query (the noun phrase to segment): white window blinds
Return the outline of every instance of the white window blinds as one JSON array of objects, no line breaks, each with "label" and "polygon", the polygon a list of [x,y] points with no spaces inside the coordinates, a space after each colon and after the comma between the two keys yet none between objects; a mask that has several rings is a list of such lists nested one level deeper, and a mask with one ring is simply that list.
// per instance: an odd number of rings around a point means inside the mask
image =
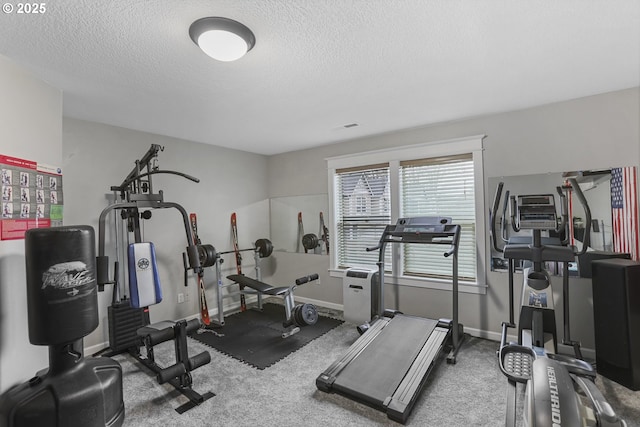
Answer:
[{"label": "white window blinds", "polygon": [[378,260],[378,251],[367,252],[365,248],[376,246],[386,226],[391,220],[389,167],[387,163],[361,167],[336,170],[335,181],[337,209],[337,246],[336,250],[338,265],[341,269],[357,265],[375,265]]},{"label": "white window blinds", "polygon": [[[471,154],[460,155],[400,162],[401,210],[403,217],[431,216],[451,217],[454,224],[459,224],[461,228],[459,251],[459,277],[463,279],[476,280],[475,200],[474,167],[473,159]],[[405,244],[403,248],[403,266],[404,274],[409,275],[436,277],[451,277],[451,260],[443,257],[444,247],[439,245]]]}]

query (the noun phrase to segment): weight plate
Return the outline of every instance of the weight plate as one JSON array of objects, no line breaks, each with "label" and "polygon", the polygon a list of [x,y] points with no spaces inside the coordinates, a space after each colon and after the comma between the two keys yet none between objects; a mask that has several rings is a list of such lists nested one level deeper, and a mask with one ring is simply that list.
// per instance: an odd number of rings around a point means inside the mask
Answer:
[{"label": "weight plate", "polygon": [[201,267],[209,267],[214,265],[217,257],[215,249],[212,245],[208,244],[203,245],[198,245],[198,254],[200,262]]},{"label": "weight plate", "polygon": [[258,252],[260,257],[263,258],[269,257],[272,254],[273,250],[273,246],[272,242],[268,239],[264,238],[262,238],[255,241],[255,247]]},{"label": "weight plate", "polygon": [[319,240],[317,236],[315,234],[309,233],[310,234],[305,234],[302,239],[302,243],[304,248],[307,250],[311,250],[316,248],[319,244]]},{"label": "weight plate", "polygon": [[302,317],[300,313],[301,305],[297,305],[293,308],[292,312],[292,316],[293,322],[296,326],[300,326],[303,325],[303,321]]},{"label": "weight plate", "polygon": [[314,324],[318,321],[318,316],[316,307],[312,304],[301,304],[294,307],[294,316],[295,322],[297,326],[309,326]]}]

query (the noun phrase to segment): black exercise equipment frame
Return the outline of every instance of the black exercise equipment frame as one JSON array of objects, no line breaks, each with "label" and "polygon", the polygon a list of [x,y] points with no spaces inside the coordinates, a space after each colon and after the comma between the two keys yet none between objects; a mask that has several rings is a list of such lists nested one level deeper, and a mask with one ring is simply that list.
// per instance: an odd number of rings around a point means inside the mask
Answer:
[{"label": "black exercise equipment frame", "polygon": [[[191,371],[210,362],[210,356],[207,351],[189,358],[186,343],[187,333],[200,327],[199,320],[187,322],[183,320],[157,331],[149,323],[148,308],[137,309],[130,307],[128,300],[121,300],[119,293],[119,261],[114,262],[114,279],[109,279],[109,257],[105,255],[106,239],[106,220],[111,211],[120,211],[122,219],[127,221],[128,232],[133,233],[135,243],[143,242],[140,227],[140,218],[148,219],[152,216],[150,211],[140,212],[141,209],[175,209],[180,212],[185,231],[188,268],[196,272],[203,268],[200,261],[203,245],[195,245],[189,215],[179,203],[165,202],[162,190],[153,193],[152,175],[165,173],[180,176],[197,183],[198,179],[180,172],[158,169],[157,156],[165,148],[153,143],[143,157],[135,162],[135,166],[120,185],[111,187],[111,191],[119,194],[120,200],[116,194],[114,203],[106,207],[100,214],[98,234],[98,251],[96,259],[97,280],[99,291],[104,291],[104,286],[110,284],[114,286],[109,314],[110,340],[111,347],[100,352],[107,357],[126,351],[156,375],[160,384],[167,382],[190,400],[175,410],[180,414],[216,395],[210,392],[200,394],[191,388],[192,382]],[[174,339],[176,363],[166,368],[160,367],[154,360],[153,345]],[[140,348],[143,344],[146,349],[146,358],[141,355]],[[123,347],[113,348],[112,338],[117,343],[122,343]]]},{"label": "black exercise equipment frame", "polygon": [[242,275],[234,274],[227,276],[228,279],[240,285],[245,287],[244,293],[247,287],[257,294],[259,303],[258,310],[262,311],[262,305],[261,296],[263,295],[283,297],[285,313],[285,319],[281,325],[286,329],[281,335],[283,339],[298,333],[301,327],[310,326],[316,323],[318,319],[317,308],[312,304],[301,304],[295,305],[294,294],[294,290],[299,286],[312,281],[318,280],[319,274],[315,273],[313,274],[301,277],[295,280],[295,284],[290,286],[275,287],[261,281]]},{"label": "black exercise equipment frame", "polygon": [[[273,251],[273,244],[268,238],[260,238],[255,241],[254,247],[241,249],[237,251],[233,250],[218,252],[210,245],[201,245],[201,252],[206,253],[200,259],[201,268],[211,267],[215,267],[216,281],[216,298],[217,312],[214,318],[211,319],[212,327],[224,327],[225,321],[224,298],[232,297],[239,293],[231,293],[223,296],[223,290],[226,286],[222,280],[222,265],[224,261],[222,255],[231,254],[242,252],[253,251],[254,259],[254,267],[257,281],[261,281],[260,264],[260,259],[269,257]],[[253,294],[257,296],[258,309],[262,310],[262,293],[249,291],[245,289],[240,290],[239,294]],[[185,271],[184,275],[185,287],[187,283],[189,267],[185,255],[184,264]]]},{"label": "black exercise equipment frame", "polygon": [[[541,233],[542,228],[532,228],[531,243],[512,243],[506,238],[504,226],[501,234],[505,245],[502,249],[497,245],[496,220],[504,183],[500,182],[497,187],[493,205],[490,215],[490,237],[494,249],[509,260],[509,321],[502,323],[500,347],[498,351],[499,367],[508,380],[505,426],[515,427],[517,423],[517,383],[526,384],[525,411],[530,425],[550,425],[554,416],[568,426],[582,424],[580,407],[582,400],[577,396],[582,395],[590,402],[598,426],[626,426],[625,421],[621,420],[595,385],[596,370],[583,360],[579,342],[571,340],[569,318],[569,273],[568,264],[588,249],[590,241],[591,213],[586,199],[575,178],[567,178],[569,185],[556,188],[562,202],[560,223],[553,228],[555,232],[565,231],[567,235],[558,245],[544,243]],[[514,301],[514,276],[516,259],[532,260],[536,272],[543,270],[543,261],[563,262],[563,303],[564,331],[563,344],[573,347],[575,357],[548,352],[542,347],[521,345],[522,315],[518,323],[518,343],[507,342],[508,328],[515,328]],[[569,240],[566,196],[562,190],[573,189],[585,212],[586,224],[583,245],[580,251],[568,246]],[[517,233],[520,229],[515,220],[516,201],[507,190],[502,215],[504,219],[510,199],[512,227]],[[554,347],[557,351],[555,322],[553,318]],[[541,333],[544,327],[538,326]],[[555,388],[551,390],[552,381]]]},{"label": "black exercise equipment frame", "polygon": [[[389,418],[404,424],[409,416],[420,393],[441,354],[448,348],[447,362],[454,364],[464,337],[462,325],[458,321],[458,250],[461,227],[450,223],[452,219],[443,217],[425,217],[421,218],[400,218],[395,225],[387,225],[377,246],[366,250],[379,250],[378,267],[378,307],[370,326],[351,346],[344,355],[327,368],[316,380],[316,385],[319,390],[327,392],[336,392],[386,412]],[[442,255],[452,258],[453,319],[442,319],[436,320],[404,315],[398,311],[384,310],[384,271],[385,248],[388,243],[408,243],[449,245],[449,249]],[[412,359],[408,366],[395,365],[391,358],[399,353],[399,344],[405,345],[408,340],[415,347],[419,343],[419,348],[412,348]],[[376,375],[387,378],[381,381],[380,388],[394,388],[389,390],[369,390],[366,376],[375,377]],[[349,370],[363,373],[361,381],[350,373],[341,385],[341,375]],[[367,356],[381,357],[386,366],[369,366],[373,358],[368,360]],[[380,354],[380,350],[394,353]],[[390,395],[380,396],[388,391]]]},{"label": "black exercise equipment frame", "polygon": [[[490,224],[490,237],[493,248],[496,252],[503,253],[508,260],[509,321],[502,323],[503,334],[506,338],[506,331],[510,328],[516,328],[514,305],[514,284],[515,260],[519,259],[532,261],[535,271],[542,271],[544,261],[551,261],[562,262],[563,266],[562,278],[563,284],[563,344],[572,347],[577,359],[583,359],[579,342],[571,339],[569,295],[569,262],[574,261],[576,257],[585,254],[590,244],[591,212],[585,197],[575,178],[568,178],[568,185],[564,187],[556,187],[557,192],[562,200],[561,211],[562,218],[561,223],[554,231],[559,232],[565,231],[566,237],[560,242],[562,246],[544,244],[540,229],[534,229],[531,238],[531,243],[517,244],[511,244],[505,237],[505,226],[502,231],[502,240],[506,243],[503,248],[498,246],[495,227],[495,222],[504,185],[501,181],[497,187],[489,220]],[[586,220],[586,228],[583,245],[579,251],[572,247],[567,246],[569,242],[568,223],[566,208],[566,198],[563,189],[573,189],[585,212]],[[511,196],[512,224],[514,231],[520,231],[514,220],[515,205],[514,196]],[[504,218],[510,198],[507,190],[502,212]],[[555,330],[555,316],[552,317],[554,342],[557,352],[557,334]],[[518,324],[518,343],[522,344],[520,335],[524,326],[520,320]]]},{"label": "black exercise equipment frame", "polygon": [[[384,270],[385,248],[388,243],[407,243],[449,245],[450,249],[443,253],[443,257],[452,257],[452,322],[452,351],[447,357],[447,363],[455,364],[458,351],[461,344],[458,305],[459,288],[458,273],[458,251],[461,229],[460,225],[446,223],[451,218],[438,217],[441,227],[437,226],[418,231],[404,231],[404,225],[413,218],[400,219],[396,225],[387,225],[378,246],[371,248],[367,248],[367,252],[379,249],[379,259],[377,263],[380,292],[378,298],[378,317],[384,316],[386,310],[384,300]],[[399,226],[403,226],[401,231],[396,230]]]}]

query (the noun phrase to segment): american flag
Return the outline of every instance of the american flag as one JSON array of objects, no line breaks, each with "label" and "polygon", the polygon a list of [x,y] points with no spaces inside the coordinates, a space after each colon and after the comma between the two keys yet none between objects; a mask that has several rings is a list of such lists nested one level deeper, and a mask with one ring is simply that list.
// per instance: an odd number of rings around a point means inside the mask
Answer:
[{"label": "american flag", "polygon": [[623,167],[611,169],[611,199],[612,215],[613,237],[613,248],[615,252],[630,253],[633,260],[639,260],[640,256],[639,243],[638,216],[637,173],[635,167]]}]

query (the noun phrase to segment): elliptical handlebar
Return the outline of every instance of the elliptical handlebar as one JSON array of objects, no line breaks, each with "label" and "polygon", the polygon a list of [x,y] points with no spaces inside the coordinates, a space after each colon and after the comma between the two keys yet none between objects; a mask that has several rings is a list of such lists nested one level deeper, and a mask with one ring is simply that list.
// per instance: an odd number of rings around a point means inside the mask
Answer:
[{"label": "elliptical handlebar", "polygon": [[510,214],[512,226],[513,229],[516,233],[520,231],[521,229],[517,221],[516,220],[517,204],[517,200],[515,196],[511,195],[509,198],[510,208]]},{"label": "elliptical handlebar", "polygon": [[[500,181],[497,187],[492,210],[491,209],[489,217],[490,225],[490,236],[493,247],[496,251],[501,253],[504,251],[498,247],[497,243],[495,225],[495,219],[496,219],[501,197],[504,183]],[[504,212],[506,209],[506,203],[503,212],[503,218],[504,216]]]},{"label": "elliptical handlebar", "polygon": [[504,243],[507,243],[508,241],[507,229],[506,222],[504,219],[506,216],[506,214],[508,207],[510,192],[508,189],[505,193],[505,200],[503,204],[502,214],[501,221],[501,237]]},{"label": "elliptical handlebar", "polygon": [[557,185],[556,190],[558,192],[561,202],[560,206],[561,214],[561,223],[557,226],[555,231],[558,233],[565,231],[565,236],[562,241],[562,245],[566,245],[569,243],[568,212],[568,201],[562,187],[558,186]]},{"label": "elliptical handlebar", "polygon": [[590,237],[592,222],[591,212],[588,204],[584,195],[575,178],[569,178],[568,180],[577,197],[585,212],[585,229],[582,247],[580,251],[575,254],[579,256],[587,252],[587,250],[590,245]]}]

